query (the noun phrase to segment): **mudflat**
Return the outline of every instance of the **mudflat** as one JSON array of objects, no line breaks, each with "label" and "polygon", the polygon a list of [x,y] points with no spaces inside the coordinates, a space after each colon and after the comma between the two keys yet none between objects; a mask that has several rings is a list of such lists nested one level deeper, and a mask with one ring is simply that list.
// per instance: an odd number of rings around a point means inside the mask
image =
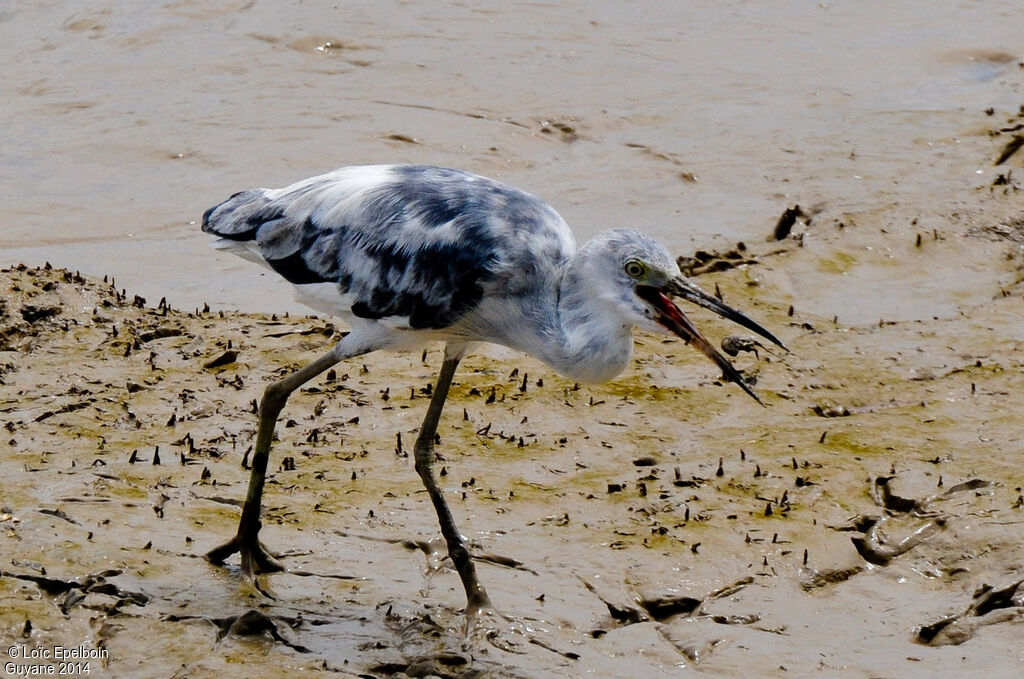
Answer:
[{"label": "mudflat", "polygon": [[[4,429],[0,630],[5,645],[31,650],[75,645],[104,655],[87,661],[104,676],[277,676],[284,671],[347,676],[678,676],[681,667],[721,676],[1013,676],[1022,664],[1024,502],[1020,464],[1023,323],[1020,202],[1014,187],[978,192],[971,211],[899,243],[871,214],[848,215],[845,222],[799,217],[787,238],[685,256],[695,281],[744,307],[783,337],[793,352],[741,353],[735,362],[754,382],[767,408],[722,381],[698,353],[664,336],[638,335],[635,364],[620,378],[602,387],[580,386],[511,351],[485,347],[458,372],[440,431],[441,478],[498,612],[466,623],[463,595],[408,454],[441,356],[439,346],[417,355],[375,354],[344,364],[292,397],[279,425],[265,501],[264,542],[285,554],[289,572],[260,577],[253,588],[234,567],[212,567],[202,555],[233,533],[245,488],[257,399],[265,384],[319,354],[339,330],[329,318],[175,309],[68,270],[19,266],[3,270],[0,288],[0,403]],[[804,311],[778,281],[801,271],[829,272],[879,249],[894,254],[883,266],[955,271],[968,251],[990,257],[991,284],[952,317],[855,325]],[[734,330],[696,311],[697,322],[718,339]]]},{"label": "mudflat", "polygon": [[[65,670],[65,676],[376,677],[1018,677],[1024,674],[1024,474],[1021,470],[1024,324],[1024,87],[1018,2],[935,0],[927,10],[874,0],[852,3],[637,2],[476,5],[442,3],[189,1],[154,5],[106,0],[82,8],[23,2],[0,13],[6,124],[0,175],[0,658],[5,676]],[[266,493],[263,538],[290,570],[248,583],[234,562],[214,568],[202,556],[233,533],[246,487],[257,400],[266,384],[320,354],[342,328],[332,318],[307,316],[274,274],[210,250],[196,223],[205,209],[238,190],[286,184],[345,164],[423,162],[466,169],[521,187],[552,203],[583,241],[606,227],[640,227],[670,247],[696,282],[776,331],[793,352],[741,352],[735,359],[767,405],[761,408],[687,346],[663,336],[638,335],[635,361],[622,377],[601,387],[577,386],[517,353],[486,346],[462,363],[439,430],[442,480],[497,612],[466,623],[461,586],[444,554],[433,511],[408,457],[442,353],[376,354],[342,365],[293,396],[279,424]],[[737,330],[693,309],[693,320],[716,342]]]}]

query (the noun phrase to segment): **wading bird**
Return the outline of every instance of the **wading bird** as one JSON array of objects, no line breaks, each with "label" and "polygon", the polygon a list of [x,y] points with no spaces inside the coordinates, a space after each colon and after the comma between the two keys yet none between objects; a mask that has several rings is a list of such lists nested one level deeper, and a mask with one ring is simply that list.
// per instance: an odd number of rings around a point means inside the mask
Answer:
[{"label": "wading bird", "polygon": [[601,233],[577,251],[572,232],[556,211],[545,202],[518,189],[462,171],[429,166],[383,165],[344,168],[279,189],[256,189],[238,193],[204,213],[202,230],[219,237],[218,244],[265,264],[295,286],[300,301],[346,320],[351,330],[322,357],[267,387],[260,402],[250,482],[236,536],[206,555],[216,565],[238,551],[245,575],[283,568],[259,541],[261,499],[275,423],[291,392],[339,362],[376,350],[409,350],[437,340],[446,342],[443,363],[414,448],[415,467],[434,505],[450,557],[460,575],[467,597],[467,613],[490,605],[433,470],[435,432],[456,368],[473,342],[493,342],[535,356],[568,378],[590,383],[611,380],[625,368],[633,352],[632,327],[666,328],[708,355],[731,381],[758,399],[739,373],[704,337],[669,297],[678,297],[709,309],[783,347],[775,335],[686,280],[666,248],[638,231],[621,229]]}]

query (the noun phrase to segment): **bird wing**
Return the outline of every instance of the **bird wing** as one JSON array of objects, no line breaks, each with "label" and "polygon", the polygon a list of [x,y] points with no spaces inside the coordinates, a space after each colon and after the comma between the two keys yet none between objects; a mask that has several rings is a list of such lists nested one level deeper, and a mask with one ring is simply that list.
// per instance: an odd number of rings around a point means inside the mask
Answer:
[{"label": "bird wing", "polygon": [[456,170],[426,166],[369,166],[344,168],[276,190],[256,189],[239,193],[204,213],[203,231],[234,241],[253,243],[269,266],[295,285],[334,283],[354,316],[373,319],[401,316],[414,329],[435,329],[448,327],[479,303],[489,285],[500,277],[503,286],[528,285],[539,247],[556,260],[569,258],[574,245],[570,230],[553,208],[531,195],[489,179]]}]

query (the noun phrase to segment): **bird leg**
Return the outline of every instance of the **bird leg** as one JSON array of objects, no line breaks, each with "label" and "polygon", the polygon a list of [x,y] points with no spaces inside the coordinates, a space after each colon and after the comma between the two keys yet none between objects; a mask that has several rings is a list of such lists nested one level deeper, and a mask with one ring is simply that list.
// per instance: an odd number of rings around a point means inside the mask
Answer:
[{"label": "bird leg", "polygon": [[257,573],[265,573],[281,571],[283,567],[272,554],[265,549],[257,537],[262,526],[260,518],[262,496],[271,444],[277,419],[291,393],[341,360],[336,346],[331,352],[280,380],[267,386],[259,406],[257,438],[251,463],[251,472],[249,485],[236,535],[230,540],[207,553],[206,558],[212,563],[219,564],[236,552],[240,554],[243,573],[247,576]]},{"label": "bird leg", "polygon": [[432,397],[415,445],[415,466],[432,501],[437,514],[442,534],[446,540],[449,554],[461,578],[467,597],[467,614],[475,614],[490,607],[490,602],[485,590],[478,580],[465,540],[459,532],[433,471],[434,453],[434,441],[439,420],[460,357],[453,357],[447,350]]}]

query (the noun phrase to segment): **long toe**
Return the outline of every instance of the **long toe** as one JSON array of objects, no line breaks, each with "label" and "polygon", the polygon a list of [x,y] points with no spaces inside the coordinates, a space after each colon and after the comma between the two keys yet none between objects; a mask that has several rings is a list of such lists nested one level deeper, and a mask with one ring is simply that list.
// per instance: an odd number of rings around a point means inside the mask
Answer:
[{"label": "long toe", "polygon": [[248,577],[258,574],[264,574],[285,571],[283,564],[257,540],[251,545],[241,545],[239,549],[241,557],[243,573]]},{"label": "long toe", "polygon": [[211,550],[204,557],[211,563],[215,565],[223,565],[224,561],[231,556],[239,551],[239,541],[236,535],[236,537]]}]

